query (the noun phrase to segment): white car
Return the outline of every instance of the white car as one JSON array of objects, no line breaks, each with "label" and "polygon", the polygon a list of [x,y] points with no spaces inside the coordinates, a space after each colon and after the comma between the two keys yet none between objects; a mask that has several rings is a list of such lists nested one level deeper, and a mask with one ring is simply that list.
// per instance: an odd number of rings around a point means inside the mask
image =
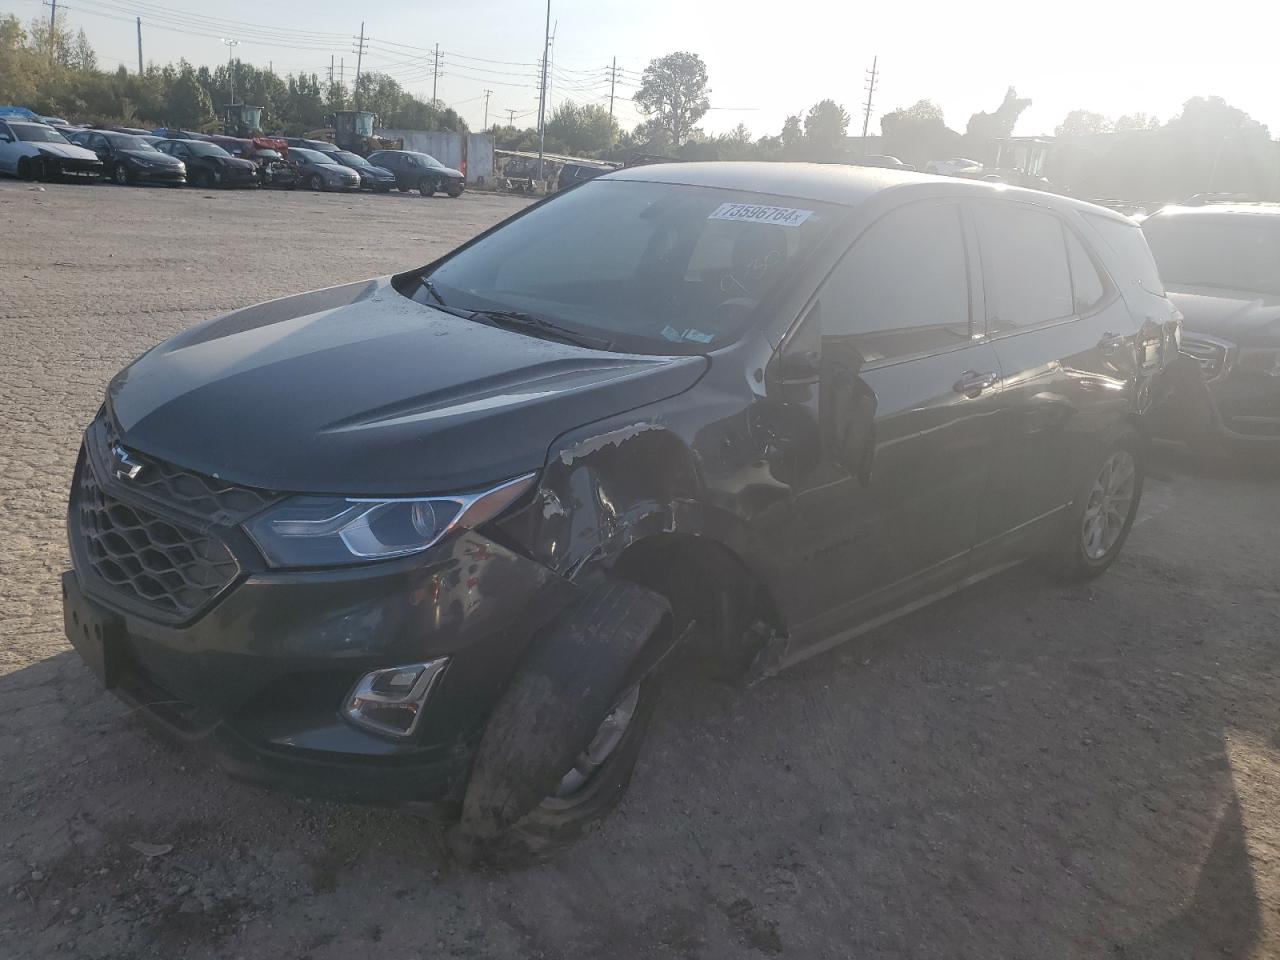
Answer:
[{"label": "white car", "polygon": [[103,167],[101,160],[90,150],[71,144],[61,133],[40,122],[0,119],[0,172],[26,179],[54,179],[62,177],[84,177],[96,180],[101,179]]},{"label": "white car", "polygon": [[924,172],[938,175],[951,176],[971,175],[981,170],[983,165],[978,161],[960,157],[943,160],[931,160],[926,164]]}]

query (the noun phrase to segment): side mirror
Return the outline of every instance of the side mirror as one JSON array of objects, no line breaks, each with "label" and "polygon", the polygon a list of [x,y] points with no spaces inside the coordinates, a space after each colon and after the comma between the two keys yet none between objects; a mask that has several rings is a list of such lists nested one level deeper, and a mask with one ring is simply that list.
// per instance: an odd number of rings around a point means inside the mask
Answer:
[{"label": "side mirror", "polygon": [[821,358],[819,351],[811,349],[792,349],[775,357],[771,365],[771,375],[776,382],[787,384],[805,384],[817,382],[820,374]]}]

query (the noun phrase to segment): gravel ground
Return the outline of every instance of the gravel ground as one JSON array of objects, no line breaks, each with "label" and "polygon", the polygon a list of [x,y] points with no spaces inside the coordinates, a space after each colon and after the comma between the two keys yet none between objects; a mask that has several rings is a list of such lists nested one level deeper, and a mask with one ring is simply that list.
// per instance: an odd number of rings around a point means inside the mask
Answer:
[{"label": "gravel ground", "polygon": [[468,194],[461,199],[178,191],[0,182],[0,881],[0,957],[452,957],[1020,957],[1280,957],[1280,482],[1266,465],[1198,470],[1169,451],[1159,455],[1140,522],[1120,563],[1093,585],[1065,588],[1018,569],[749,690],[679,679],[670,684],[626,802],[597,832],[550,862],[510,873],[465,872],[448,861],[435,828],[399,813],[290,799],[231,782],[193,757],[158,742],[91,678],[62,638],[57,576],[67,565],[62,512],[78,439],[113,371],[159,340],[199,320],[255,301],[419,264],[521,206],[511,198]]}]

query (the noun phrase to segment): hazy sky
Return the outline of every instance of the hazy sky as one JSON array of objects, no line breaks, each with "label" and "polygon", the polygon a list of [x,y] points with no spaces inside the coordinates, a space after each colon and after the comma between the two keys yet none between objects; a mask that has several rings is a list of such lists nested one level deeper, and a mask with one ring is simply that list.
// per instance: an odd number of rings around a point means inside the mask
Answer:
[{"label": "hazy sky", "polygon": [[[615,54],[624,74],[617,91],[618,118],[629,127],[639,119],[629,98],[648,59],[679,49],[698,52],[709,65],[713,109],[701,125],[714,134],[744,122],[756,136],[778,132],[785,116],[830,96],[855,116],[850,132],[860,132],[865,71],[878,54],[881,74],[870,129],[878,133],[878,114],[928,97],[941,104],[950,127],[962,131],[972,111],[994,109],[1009,84],[1034,103],[1022,116],[1017,134],[1051,133],[1069,109],[1083,107],[1111,115],[1142,111],[1167,119],[1190,96],[1219,94],[1280,134],[1280,77],[1274,40],[1280,33],[1280,4],[1238,0],[1207,3],[1080,0],[1055,5],[991,0],[977,6],[948,0],[919,0],[911,4],[781,3],[776,0],[628,0],[553,0],[554,52],[553,105],[566,98],[608,103],[608,66]],[[355,69],[354,39],[363,16],[370,41],[364,67],[390,73],[418,95],[431,96],[430,49],[438,42],[443,53],[438,95],[479,128],[483,121],[485,88],[491,88],[490,121],[515,109],[518,122],[533,124],[537,105],[534,64],[540,56],[545,4],[536,0],[422,0],[380,0],[371,4],[318,0],[269,4],[247,0],[65,0],[72,25],[84,28],[106,68],[123,63],[136,70],[135,16],[142,15],[145,59],[160,62],[185,58],[200,65],[227,59],[221,36],[240,38],[236,52],[243,60],[285,72],[304,70],[327,74],[330,56],[345,59],[348,79]],[[49,12],[42,0],[0,0],[0,13],[13,12],[24,21]]]}]

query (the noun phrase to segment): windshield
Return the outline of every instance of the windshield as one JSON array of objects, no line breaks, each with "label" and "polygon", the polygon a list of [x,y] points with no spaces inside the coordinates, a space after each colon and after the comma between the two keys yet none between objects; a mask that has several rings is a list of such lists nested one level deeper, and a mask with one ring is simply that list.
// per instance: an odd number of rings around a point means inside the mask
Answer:
[{"label": "windshield", "polygon": [[191,154],[198,156],[209,157],[230,157],[231,155],[225,150],[215,144],[197,141],[186,141],[186,144]]},{"label": "windshield", "polygon": [[417,290],[414,299],[466,310],[525,311],[627,350],[664,353],[700,353],[736,339],[755,319],[758,307],[791,278],[802,261],[829,231],[839,208],[807,200],[772,197],[706,187],[598,179],[535,208],[442,263],[429,275],[438,300],[426,289]]},{"label": "windshield", "polygon": [[260,149],[256,151],[255,156],[260,159],[274,160],[278,159],[282,159],[282,155],[278,151],[271,149]]},{"label": "windshield", "polygon": [[355,167],[366,167],[370,166],[369,162],[364,158],[357,155],[344,151],[333,155],[342,163],[348,166]]},{"label": "windshield", "polygon": [[1166,284],[1220,288],[1280,296],[1280,217],[1258,214],[1235,213],[1197,214],[1155,216],[1145,219],[1142,228]]},{"label": "windshield", "polygon": [[314,150],[303,148],[294,148],[291,152],[307,162],[318,165],[338,165],[331,155]]},{"label": "windshield", "polygon": [[30,142],[43,142],[70,143],[59,132],[41,124],[10,124],[12,129],[18,140]]},{"label": "windshield", "polygon": [[154,149],[151,143],[139,136],[118,134],[106,136],[112,145],[118,149],[125,150],[152,150]]}]

